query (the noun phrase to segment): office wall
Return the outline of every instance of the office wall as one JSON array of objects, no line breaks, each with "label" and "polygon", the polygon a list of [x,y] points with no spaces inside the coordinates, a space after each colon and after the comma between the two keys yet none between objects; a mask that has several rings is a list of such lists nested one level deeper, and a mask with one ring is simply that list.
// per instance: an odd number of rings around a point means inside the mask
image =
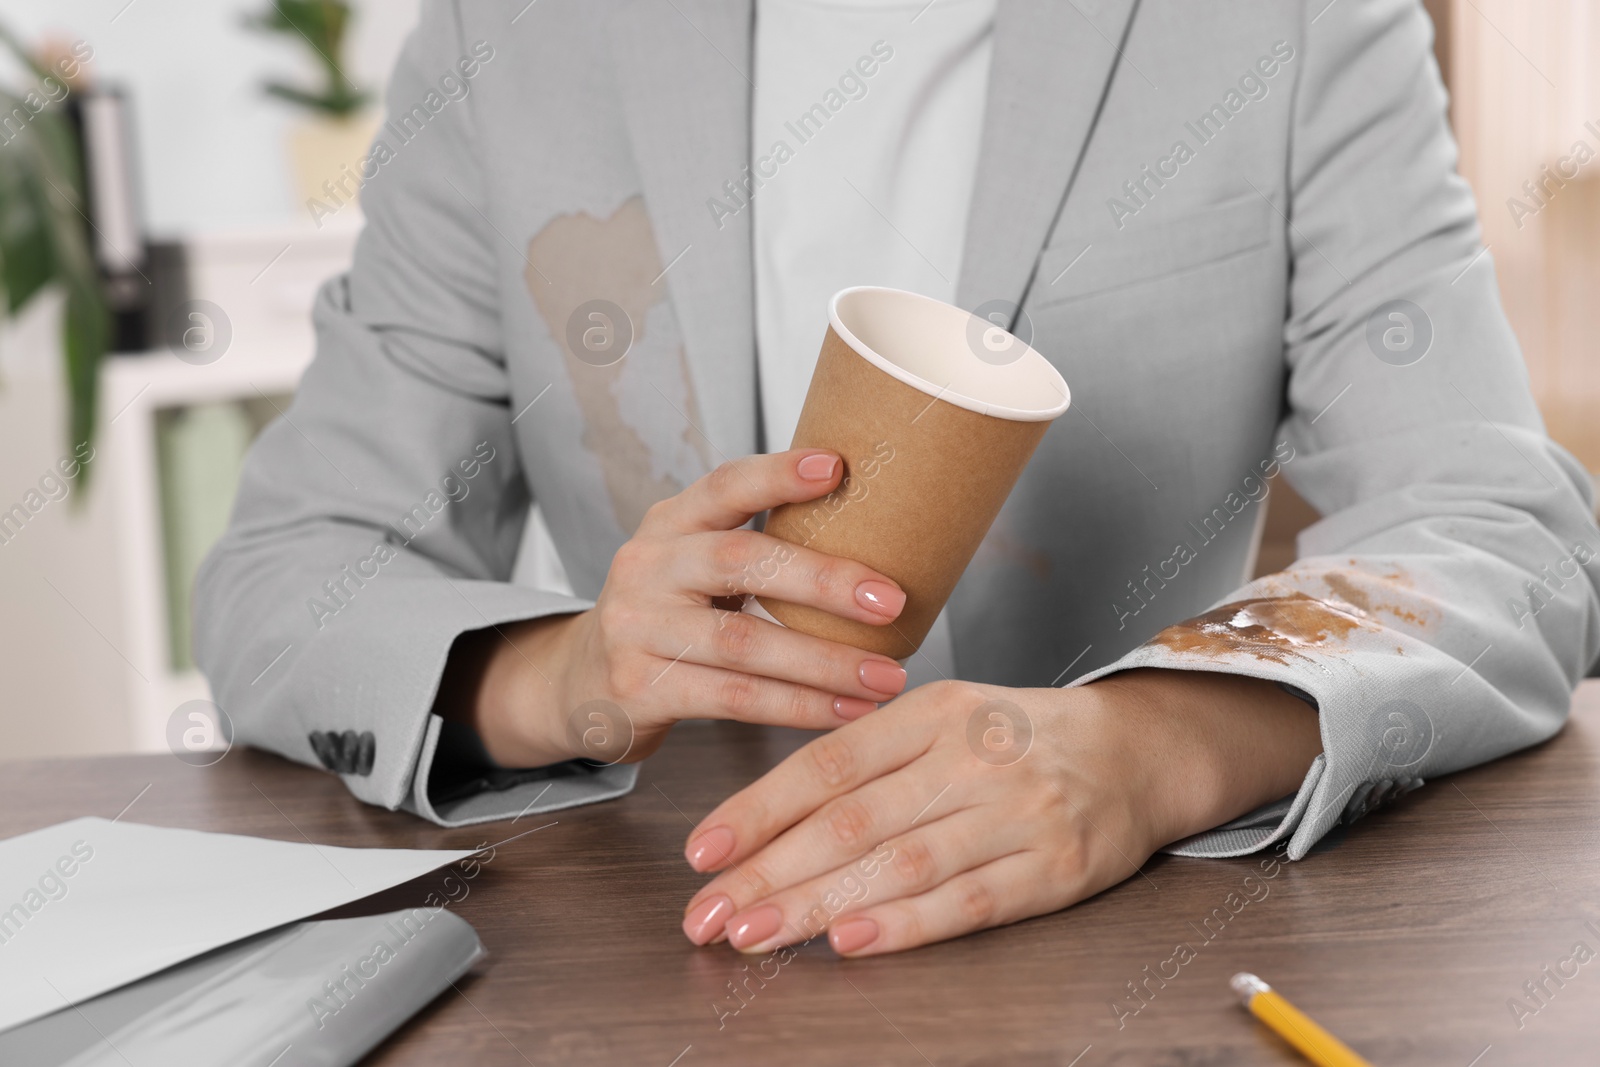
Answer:
[{"label": "office wall", "polygon": [[1484,240],[1494,258],[1507,313],[1522,345],[1534,391],[1552,436],[1574,452],[1592,472],[1600,472],[1600,362],[1594,330],[1594,296],[1600,288],[1600,40],[1600,3],[1595,0],[1453,0],[1450,28],[1454,125],[1461,148],[1460,169],[1476,192]]}]

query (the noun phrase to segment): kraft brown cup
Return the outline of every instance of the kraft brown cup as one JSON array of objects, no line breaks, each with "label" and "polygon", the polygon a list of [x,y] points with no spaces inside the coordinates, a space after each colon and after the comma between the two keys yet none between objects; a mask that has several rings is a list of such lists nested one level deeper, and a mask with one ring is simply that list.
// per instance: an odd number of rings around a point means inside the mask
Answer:
[{"label": "kraft brown cup", "polygon": [[839,488],[821,500],[780,506],[770,514],[765,532],[785,541],[860,562],[895,580],[908,597],[902,613],[888,626],[872,626],[809,607],[757,596],[764,613],[795,630],[900,659],[911,656],[924,640],[1051,421],[1067,409],[1071,397],[1065,380],[1042,355],[1000,328],[950,304],[912,293],[875,286],[841,290],[830,302],[830,321],[791,448],[826,448],[841,454],[846,469]]}]

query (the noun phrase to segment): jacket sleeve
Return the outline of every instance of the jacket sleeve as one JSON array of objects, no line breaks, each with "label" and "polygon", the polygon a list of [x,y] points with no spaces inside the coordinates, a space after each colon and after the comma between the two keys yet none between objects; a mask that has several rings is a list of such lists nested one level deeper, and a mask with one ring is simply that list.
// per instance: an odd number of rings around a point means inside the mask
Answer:
[{"label": "jacket sleeve", "polygon": [[[495,77],[492,43],[463,41],[453,3],[428,2],[392,77],[386,101],[391,122],[380,130],[361,197],[367,220],[350,273],[323,286],[314,313],[318,352],[287,411],[267,427],[248,455],[229,528],[201,569],[196,588],[196,656],[238,740],[336,771],[359,799],[392,809],[403,807],[450,826],[606,799],[631,789],[637,770],[576,763],[522,772],[490,767],[470,732],[430,713],[451,643],[465,631],[591,607],[589,602],[508,583],[531,499],[518,461],[497,300],[498,255],[513,253],[487,221],[492,212],[476,151],[472,92],[458,100],[440,88]],[[396,124],[418,106],[431,117],[407,140]],[[539,418],[536,404],[519,417]]]},{"label": "jacket sleeve", "polygon": [[1171,849],[1188,855],[1239,855],[1282,841],[1297,860],[1325,833],[1433,777],[1481,763],[1553,736],[1566,720],[1573,690],[1600,650],[1600,544],[1587,472],[1544,434],[1518,347],[1499,304],[1492,259],[1480,241],[1471,191],[1459,176],[1426,16],[1414,0],[1332,5],[1315,20],[1303,13],[1290,155],[1283,175],[1251,175],[1284,220],[1293,262],[1284,343],[1288,371],[1287,416],[1271,461],[1324,518],[1302,533],[1294,566],[1245,585],[1212,610],[1174,626],[1076,685],[1134,666],[1216,671],[1271,679],[1311,699],[1319,710],[1323,747],[1297,794]]}]

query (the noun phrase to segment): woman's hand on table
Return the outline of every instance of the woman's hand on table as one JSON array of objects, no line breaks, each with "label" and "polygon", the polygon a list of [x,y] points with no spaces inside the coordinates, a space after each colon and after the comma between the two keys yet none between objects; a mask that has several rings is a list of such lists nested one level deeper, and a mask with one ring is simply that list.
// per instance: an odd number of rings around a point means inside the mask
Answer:
[{"label": "woman's hand on table", "polygon": [[946,681],[916,689],[874,713],[812,741],[705,817],[690,835],[685,855],[696,870],[720,872],[685,908],[684,933],[699,945],[726,938],[741,952],[763,953],[825,933],[836,952],[851,957],[893,952],[1058,910],[1128,879],[1161,845],[1201,832],[1296,790],[1321,745],[1316,710],[1270,683],[1246,677],[1179,671],[1126,671],[1077,689],[1015,689]]}]

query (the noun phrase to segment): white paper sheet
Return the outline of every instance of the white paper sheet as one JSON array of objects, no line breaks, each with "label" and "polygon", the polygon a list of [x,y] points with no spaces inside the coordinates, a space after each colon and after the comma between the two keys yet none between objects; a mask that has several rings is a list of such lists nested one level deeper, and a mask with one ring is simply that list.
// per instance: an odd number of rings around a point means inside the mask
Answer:
[{"label": "white paper sheet", "polygon": [[472,854],[472,850],[353,849],[157,827],[97,818],[83,818],[0,841],[0,1031],[40,1017],[235,940],[339,906],[405,882]]}]

